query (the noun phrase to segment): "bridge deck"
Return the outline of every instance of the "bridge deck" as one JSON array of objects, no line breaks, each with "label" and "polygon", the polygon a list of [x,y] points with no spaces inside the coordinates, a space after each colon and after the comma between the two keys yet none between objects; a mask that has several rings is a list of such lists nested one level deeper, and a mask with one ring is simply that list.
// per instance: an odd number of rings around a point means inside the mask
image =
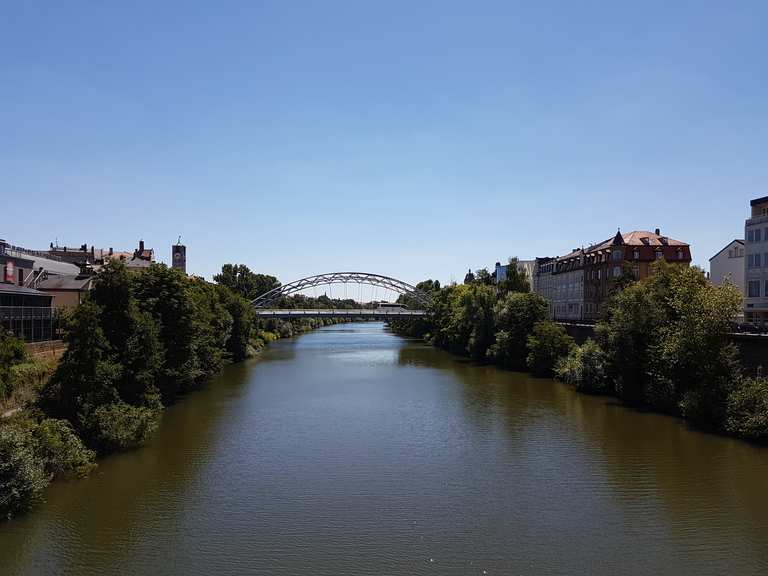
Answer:
[{"label": "bridge deck", "polygon": [[256,309],[256,313],[259,318],[268,319],[272,318],[287,319],[322,317],[343,318],[354,318],[358,317],[362,318],[383,319],[406,319],[424,317],[427,313],[423,310],[395,309]]}]

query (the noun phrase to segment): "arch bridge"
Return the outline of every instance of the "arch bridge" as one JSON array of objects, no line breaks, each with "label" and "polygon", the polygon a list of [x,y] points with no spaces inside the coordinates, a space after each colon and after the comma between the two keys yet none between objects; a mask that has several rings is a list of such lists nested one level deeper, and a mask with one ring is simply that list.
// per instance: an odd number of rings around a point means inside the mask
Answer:
[{"label": "arch bridge", "polygon": [[[360,317],[382,319],[402,319],[426,316],[425,310],[430,303],[430,295],[409,284],[394,278],[377,274],[362,272],[335,272],[306,277],[283,285],[262,294],[250,302],[256,310],[256,315],[263,319],[276,318],[288,319],[316,317]],[[319,286],[325,286],[334,284],[347,284],[366,285],[385,289],[407,297],[409,301],[416,304],[419,308],[393,309],[382,308],[334,309],[281,309],[276,306],[282,298]]]}]

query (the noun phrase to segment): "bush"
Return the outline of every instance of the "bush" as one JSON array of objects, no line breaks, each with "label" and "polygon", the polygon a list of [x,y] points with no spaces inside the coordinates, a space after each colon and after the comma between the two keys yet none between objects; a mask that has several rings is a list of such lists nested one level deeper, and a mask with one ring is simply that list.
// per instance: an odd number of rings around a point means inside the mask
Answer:
[{"label": "bush", "polygon": [[610,391],[609,382],[606,371],[606,356],[598,344],[589,338],[583,345],[573,347],[568,355],[559,360],[555,369],[555,374],[559,379],[572,386],[580,392],[596,394],[603,394]]},{"label": "bush", "polygon": [[575,344],[573,338],[568,335],[563,327],[547,320],[538,323],[534,326],[533,333],[527,338],[527,347],[528,351],[527,364],[530,370],[538,376],[548,376],[553,375],[554,368],[560,359],[567,356]]},{"label": "bush", "polygon": [[13,391],[14,385],[11,372],[14,367],[18,365],[26,362],[26,351],[23,341],[15,337],[0,327],[0,400],[8,398]]},{"label": "bush", "polygon": [[162,412],[162,408],[158,398],[157,406],[153,408],[141,406],[134,406],[121,402],[99,406],[88,419],[88,435],[96,449],[102,454],[133,448],[145,443],[157,428]]},{"label": "bush", "polygon": [[51,480],[51,474],[46,472],[43,460],[38,456],[34,439],[25,428],[6,423],[0,425],[0,517],[9,518],[32,507]]},{"label": "bush", "polygon": [[731,433],[753,441],[768,442],[768,378],[748,378],[737,384],[729,396],[727,410],[726,429]]},{"label": "bush", "polygon": [[95,466],[95,453],[85,447],[68,422],[64,420],[46,419],[32,429],[36,441],[38,456],[44,461],[46,471],[57,477],[85,477]]}]

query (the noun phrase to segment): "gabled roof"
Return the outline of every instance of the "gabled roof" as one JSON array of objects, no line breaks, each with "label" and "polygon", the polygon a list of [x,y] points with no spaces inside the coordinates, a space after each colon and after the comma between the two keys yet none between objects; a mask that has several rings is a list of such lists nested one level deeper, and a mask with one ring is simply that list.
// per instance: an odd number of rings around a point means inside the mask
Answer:
[{"label": "gabled roof", "polygon": [[736,244],[745,245],[744,240],[739,239],[735,239],[728,244],[719,251],[713,256],[708,260],[711,261],[717,257],[722,253],[733,245]]},{"label": "gabled roof", "polygon": [[[645,245],[652,246],[688,246],[687,243],[657,234],[653,232],[639,230],[623,234],[617,233],[617,235],[600,243],[593,245],[586,249],[587,252],[610,249],[612,246],[617,245],[616,242],[619,238],[623,238],[623,245],[636,246],[641,246]],[[661,238],[666,238],[666,243],[662,242]],[[647,239],[647,243],[642,241],[642,239]]]}]

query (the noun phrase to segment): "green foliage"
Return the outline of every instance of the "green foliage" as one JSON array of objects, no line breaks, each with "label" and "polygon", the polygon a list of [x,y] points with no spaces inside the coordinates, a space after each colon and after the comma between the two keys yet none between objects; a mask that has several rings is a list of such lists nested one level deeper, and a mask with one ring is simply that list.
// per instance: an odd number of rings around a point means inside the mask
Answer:
[{"label": "green foliage", "polygon": [[466,284],[452,287],[442,290],[432,307],[431,313],[435,327],[435,343],[457,354],[467,355],[475,359],[483,359],[494,340],[495,333],[493,308],[495,301],[495,292],[492,287],[480,284]]},{"label": "green foliage", "polygon": [[225,286],[250,301],[263,294],[281,285],[275,277],[267,275],[253,273],[246,265],[236,264],[225,264],[222,268],[221,273],[214,276],[214,281],[219,284]]},{"label": "green foliage", "polygon": [[16,366],[24,363],[27,361],[25,347],[23,341],[6,332],[0,327],[0,400],[10,397],[15,385],[12,380],[12,369]]},{"label": "green foliage", "polygon": [[32,435],[22,428],[9,424],[0,424],[0,517],[9,518],[30,508],[38,501],[44,488],[50,483],[51,475],[45,471],[45,463],[38,455],[36,451],[36,444]]},{"label": "green foliage", "polygon": [[750,440],[761,442],[768,442],[768,378],[760,377],[745,379],[737,384],[731,392],[727,404],[726,430],[731,433]]},{"label": "green foliage", "polygon": [[531,292],[530,280],[525,270],[519,268],[519,262],[518,258],[514,257],[509,259],[507,269],[506,279],[498,283],[499,291],[503,293],[514,292]]},{"label": "green foliage", "polygon": [[36,451],[38,456],[44,463],[46,471],[56,477],[85,477],[95,466],[95,453],[85,447],[68,422],[64,420],[50,419],[45,419],[38,424],[33,426],[32,430],[36,443]]},{"label": "green foliage", "polygon": [[529,369],[539,376],[549,376],[553,375],[555,367],[560,360],[568,355],[574,346],[574,340],[567,333],[563,327],[547,319],[536,323],[531,334],[527,340],[527,347],[528,351],[527,362]]},{"label": "green foliage", "polygon": [[194,376],[194,381],[198,382],[221,369],[226,350],[225,346],[230,337],[233,321],[231,316],[222,300],[222,291],[217,287],[198,278],[188,281],[186,289],[192,303],[194,326],[192,349],[195,357],[194,362],[197,372]]},{"label": "green foliage", "polygon": [[133,448],[140,445],[148,440],[157,427],[162,413],[162,406],[158,398],[153,406],[135,406],[121,402],[117,402],[100,406],[90,413],[87,422],[87,435],[96,449],[102,454]]},{"label": "green foliage", "polygon": [[495,343],[489,348],[489,357],[499,364],[507,368],[517,370],[525,370],[527,363],[527,339],[537,323],[546,319],[547,315],[547,305],[545,300],[538,294],[511,292],[502,296],[494,306],[495,325],[498,330]]},{"label": "green foliage", "polygon": [[580,392],[596,394],[603,394],[611,391],[611,386],[607,376],[605,354],[597,343],[590,338],[580,346],[574,346],[566,357],[560,359],[555,368],[555,374],[557,378],[572,386]]},{"label": "green foliage", "polygon": [[718,287],[707,282],[700,270],[658,262],[651,277],[628,286],[614,296],[608,307],[606,316],[597,327],[599,341],[609,361],[609,375],[615,379],[617,393],[627,401],[648,404],[662,410],[677,411],[701,426],[717,428],[723,426],[728,396],[733,385],[739,378],[737,351],[728,338],[730,323],[741,307],[741,295],[730,285]]},{"label": "green foliage", "polygon": [[85,423],[91,411],[101,405],[117,401],[119,397],[116,386],[122,375],[122,366],[115,362],[111,356],[109,344],[101,327],[101,308],[92,302],[86,301],[78,307],[71,317],[66,335],[68,347],[55,373],[41,391],[39,405],[46,414],[52,417],[67,419],[82,436],[86,429]]},{"label": "green foliage", "polygon": [[234,361],[241,361],[250,355],[249,344],[255,315],[252,307],[246,299],[224,286],[219,286],[219,296],[224,307],[227,311],[232,320],[230,332],[225,344],[227,352]]},{"label": "green foliage", "polygon": [[173,401],[179,393],[192,388],[197,379],[201,378],[204,372],[198,361],[204,351],[196,350],[195,340],[198,335],[199,325],[196,316],[197,311],[188,286],[189,282],[186,276],[179,271],[162,265],[152,265],[148,270],[136,275],[132,283],[134,296],[141,311],[148,313],[159,330],[158,337],[164,353],[163,362],[157,380],[157,385],[166,403]]},{"label": "green foliage", "polygon": [[490,286],[494,284],[494,277],[485,267],[476,271],[474,275],[474,282],[480,284]]}]

